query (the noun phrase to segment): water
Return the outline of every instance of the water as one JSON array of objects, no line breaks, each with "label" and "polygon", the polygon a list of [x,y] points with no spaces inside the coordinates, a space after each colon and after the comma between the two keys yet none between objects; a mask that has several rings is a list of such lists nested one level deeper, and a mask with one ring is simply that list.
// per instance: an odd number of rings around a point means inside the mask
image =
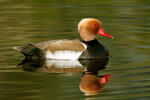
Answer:
[{"label": "water", "polygon": [[[150,27],[150,1],[148,0],[79,0],[10,0],[0,0],[0,60],[0,100],[6,100],[10,99],[17,100],[41,100],[45,99],[58,100],[64,100],[68,99],[77,100],[101,100],[132,100],[134,99],[139,100],[149,100],[150,96],[150,77],[149,73],[150,69],[150,61],[149,63],[150,55],[150,38],[150,33],[149,35]],[[91,17],[99,19],[103,24],[103,28],[115,38],[113,40],[103,37],[98,37],[98,40],[107,47],[108,47],[111,55],[109,62],[105,69],[99,71],[99,75],[106,75],[110,74],[114,75],[111,77],[109,82],[105,84],[103,89],[99,93],[98,95],[86,96],[80,91],[79,86],[83,73],[84,69],[79,69],[79,71],[70,73],[66,72],[54,73],[56,72],[28,72],[16,67],[24,58],[21,54],[13,50],[12,47],[29,43],[35,43],[48,40],[55,39],[60,39],[67,38],[71,39],[80,38],[77,29],[77,25],[80,20],[86,17]]]}]

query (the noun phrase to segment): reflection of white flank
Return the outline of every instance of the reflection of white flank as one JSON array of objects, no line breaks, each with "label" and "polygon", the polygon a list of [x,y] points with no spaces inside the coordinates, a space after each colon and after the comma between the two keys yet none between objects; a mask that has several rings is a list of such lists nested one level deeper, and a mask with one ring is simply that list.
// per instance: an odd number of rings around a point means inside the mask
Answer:
[{"label": "reflection of white flank", "polygon": [[78,60],[46,60],[46,67],[48,67],[48,68],[52,66],[55,66],[57,68],[72,68],[79,67],[83,67]]},{"label": "reflection of white flank", "polygon": [[54,51],[54,53],[51,53],[48,49],[46,52],[46,58],[53,59],[68,59],[75,60],[79,58],[83,51],[71,51],[67,50],[61,51]]}]

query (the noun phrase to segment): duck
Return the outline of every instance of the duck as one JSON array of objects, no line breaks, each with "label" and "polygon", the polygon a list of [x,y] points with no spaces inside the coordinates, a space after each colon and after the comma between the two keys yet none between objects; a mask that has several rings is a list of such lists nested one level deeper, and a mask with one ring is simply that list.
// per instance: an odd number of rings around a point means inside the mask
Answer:
[{"label": "duck", "polygon": [[69,39],[51,40],[38,43],[27,44],[20,46],[18,46],[12,47],[16,50],[20,52],[26,57],[34,59],[35,58],[54,59],[69,60],[88,59],[97,59],[102,58],[109,57],[109,54],[108,49],[97,40],[97,35],[99,35],[107,37],[113,39],[113,36],[109,35],[102,27],[102,26],[101,22],[97,19],[93,18],[84,18],[79,22],[78,27],[78,31],[80,34],[81,40],[77,39],[72,39],[74,40]]}]

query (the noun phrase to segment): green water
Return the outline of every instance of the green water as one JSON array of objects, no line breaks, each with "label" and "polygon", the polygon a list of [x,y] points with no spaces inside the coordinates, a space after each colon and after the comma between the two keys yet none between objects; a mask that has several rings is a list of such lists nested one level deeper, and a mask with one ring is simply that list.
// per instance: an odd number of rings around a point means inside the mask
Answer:
[{"label": "green water", "polygon": [[[0,0],[0,100],[10,100],[8,99],[17,100],[77,100],[128,100],[149,100],[150,98],[150,73],[149,75],[150,67],[150,27],[150,0]],[[39,72],[27,72],[15,67],[25,58],[21,54],[12,49],[12,46],[16,46],[25,44],[30,43],[35,43],[48,40],[57,39],[65,39],[63,38],[72,39],[80,39],[77,29],[77,25],[80,20],[86,17],[90,17],[99,19],[103,24],[103,28],[115,38],[113,40],[103,37],[98,37],[98,40],[108,48],[111,56],[109,63],[105,69],[99,72],[99,74],[113,74],[113,77],[111,77],[109,82],[104,85],[104,89],[102,89],[98,95],[90,96],[86,96],[80,91],[79,87],[80,79],[81,81],[82,72],[72,73],[73,74],[63,73]]]}]

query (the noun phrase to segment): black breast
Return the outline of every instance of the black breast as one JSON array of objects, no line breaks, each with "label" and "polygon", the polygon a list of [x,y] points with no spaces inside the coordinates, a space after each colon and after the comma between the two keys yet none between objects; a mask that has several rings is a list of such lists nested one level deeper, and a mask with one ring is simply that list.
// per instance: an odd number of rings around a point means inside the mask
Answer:
[{"label": "black breast", "polygon": [[108,49],[104,46],[101,44],[95,39],[95,40],[84,42],[86,41],[81,41],[87,45],[87,47],[86,51],[83,52],[79,58],[80,59],[95,59],[104,58],[109,56]]}]

